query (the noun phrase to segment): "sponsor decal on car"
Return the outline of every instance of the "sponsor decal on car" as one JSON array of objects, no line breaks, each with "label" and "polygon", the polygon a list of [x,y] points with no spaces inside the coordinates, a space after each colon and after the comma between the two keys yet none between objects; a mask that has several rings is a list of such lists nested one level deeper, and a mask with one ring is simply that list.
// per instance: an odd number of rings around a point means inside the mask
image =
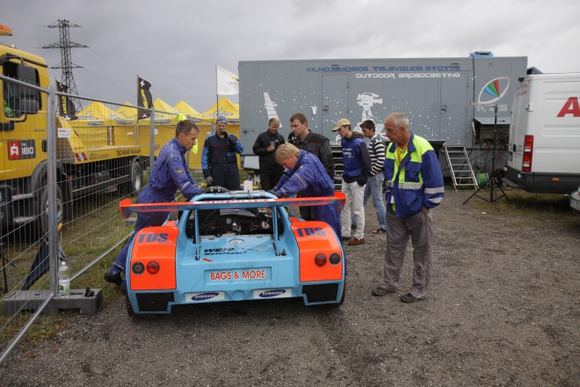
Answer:
[{"label": "sponsor decal on car", "polygon": [[257,268],[255,269],[233,270],[207,271],[206,274],[206,280],[210,282],[242,281],[250,281],[269,280],[269,268]]},{"label": "sponsor decal on car", "polygon": [[287,288],[285,289],[262,289],[254,290],[253,295],[254,299],[260,299],[281,298],[288,298],[292,297],[292,288]]},{"label": "sponsor decal on car", "polygon": [[223,292],[199,292],[197,293],[188,293],[184,296],[187,302],[210,302],[221,301],[225,300],[225,296]]}]

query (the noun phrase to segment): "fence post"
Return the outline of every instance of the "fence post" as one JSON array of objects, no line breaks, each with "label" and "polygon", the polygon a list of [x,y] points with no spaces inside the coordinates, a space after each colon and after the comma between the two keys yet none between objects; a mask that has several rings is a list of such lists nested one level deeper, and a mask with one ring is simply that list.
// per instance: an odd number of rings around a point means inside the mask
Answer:
[{"label": "fence post", "polygon": [[51,291],[55,297],[58,293],[58,269],[59,265],[58,258],[58,235],[57,212],[57,187],[56,164],[57,155],[56,154],[56,140],[57,136],[56,119],[56,90],[54,85],[49,87],[47,117],[47,149],[48,153],[47,170],[48,200],[48,235],[50,278]]},{"label": "fence post", "polygon": [[149,163],[150,173],[154,162],[155,142],[155,110],[151,108],[150,113],[150,140],[149,153],[150,151],[149,159]]}]

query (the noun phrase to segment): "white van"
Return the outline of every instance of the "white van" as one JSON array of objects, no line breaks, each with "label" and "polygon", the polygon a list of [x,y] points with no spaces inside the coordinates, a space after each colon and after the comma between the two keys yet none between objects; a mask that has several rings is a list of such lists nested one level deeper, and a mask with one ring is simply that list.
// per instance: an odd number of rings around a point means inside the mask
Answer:
[{"label": "white van", "polygon": [[580,186],[580,73],[568,73],[566,74],[535,74],[520,78],[514,99],[508,151],[507,176],[508,181],[529,192],[569,194]]}]

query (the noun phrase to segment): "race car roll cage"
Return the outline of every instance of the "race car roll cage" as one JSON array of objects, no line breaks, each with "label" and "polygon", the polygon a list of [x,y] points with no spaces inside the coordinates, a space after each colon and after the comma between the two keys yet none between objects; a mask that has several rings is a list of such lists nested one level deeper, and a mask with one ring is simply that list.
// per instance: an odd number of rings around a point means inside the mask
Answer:
[{"label": "race car roll cage", "polygon": [[185,228],[191,211],[195,211],[194,218],[195,225],[194,240],[196,247],[196,261],[201,258],[201,248],[199,226],[199,215],[198,211],[229,208],[243,209],[250,208],[272,208],[272,216],[273,240],[275,255],[279,256],[283,254],[279,249],[278,207],[286,207],[319,206],[337,202],[343,204],[346,196],[341,192],[335,192],[334,196],[322,197],[278,198],[269,192],[261,191],[232,191],[217,193],[204,193],[194,197],[191,202],[145,203],[133,204],[130,199],[121,200],[119,204],[120,211],[126,220],[131,212],[171,212],[184,211],[179,222],[183,222],[180,228]]}]

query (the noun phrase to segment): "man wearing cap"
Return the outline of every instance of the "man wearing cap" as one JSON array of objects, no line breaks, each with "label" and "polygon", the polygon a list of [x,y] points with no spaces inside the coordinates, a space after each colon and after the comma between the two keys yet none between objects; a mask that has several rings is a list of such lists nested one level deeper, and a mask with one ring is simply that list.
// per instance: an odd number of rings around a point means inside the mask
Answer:
[{"label": "man wearing cap", "polygon": [[253,153],[259,156],[260,177],[261,187],[264,190],[270,190],[276,186],[283,172],[282,168],[275,160],[274,153],[279,146],[285,143],[284,137],[283,137],[277,132],[280,125],[280,121],[277,117],[273,117],[269,121],[267,130],[258,136],[253,147]]},{"label": "man wearing cap", "polygon": [[332,152],[329,139],[322,135],[316,133],[312,133],[308,126],[308,122],[306,116],[301,113],[295,113],[290,118],[290,125],[292,132],[289,137],[288,142],[294,145],[301,150],[305,150],[315,155],[319,158],[328,174],[333,179],[334,177],[334,168],[332,156]]},{"label": "man wearing cap", "polygon": [[386,218],[388,227],[383,278],[372,292],[373,296],[383,296],[397,291],[399,287],[399,279],[409,239],[411,239],[413,247],[413,273],[411,290],[399,297],[402,302],[409,303],[425,299],[430,279],[433,235],[430,210],[440,204],[444,196],[443,178],[438,158],[429,142],[425,139],[412,133],[409,127],[409,120],[403,112],[396,112],[388,115],[384,122],[387,134],[392,143],[387,148],[384,170],[387,187],[386,193],[387,205],[387,214]]},{"label": "man wearing cap", "polygon": [[[365,242],[364,237],[365,215],[363,202],[365,185],[370,174],[371,164],[368,149],[361,133],[352,131],[351,124],[347,118],[339,119],[332,131],[337,132],[341,137],[343,163],[342,190],[346,196],[346,202],[341,211],[341,220],[342,234],[343,238],[350,238],[349,245],[354,246],[363,244]],[[356,227],[355,232],[351,239],[351,230],[353,217]]]},{"label": "man wearing cap", "polygon": [[208,185],[215,185],[224,187],[230,190],[240,190],[240,180],[236,153],[241,154],[243,150],[243,146],[236,136],[226,132],[227,120],[223,114],[218,114],[216,121],[216,133],[206,138],[202,155],[202,165],[203,173]]},{"label": "man wearing cap", "polygon": [[[193,121],[185,119],[177,123],[175,137],[163,146],[151,168],[150,179],[148,184],[138,196],[136,203],[172,202],[175,198],[176,191],[179,190],[187,200],[202,192],[191,175],[184,154],[193,147],[199,133],[199,129]],[[125,269],[127,255],[132,239],[130,239],[117,256],[114,262],[104,277],[106,281],[121,287],[123,283],[122,273]],[[161,212],[140,212],[137,217],[133,235],[143,228],[151,226],[160,226],[166,221],[168,214]]]}]

